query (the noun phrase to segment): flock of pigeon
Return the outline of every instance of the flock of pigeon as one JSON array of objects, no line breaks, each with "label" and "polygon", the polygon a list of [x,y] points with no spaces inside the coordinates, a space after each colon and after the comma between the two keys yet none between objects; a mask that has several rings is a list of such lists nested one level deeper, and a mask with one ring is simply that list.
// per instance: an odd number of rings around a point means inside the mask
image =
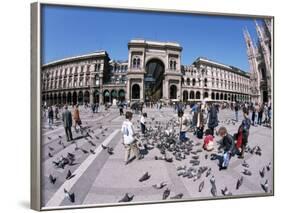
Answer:
[{"label": "flock of pigeon", "polygon": [[[71,166],[75,166],[77,163],[77,155],[83,155],[96,154],[95,150],[98,145],[92,141],[97,141],[105,137],[107,132],[108,132],[108,128],[104,128],[101,124],[98,128],[100,130],[99,134],[96,134],[94,129],[90,128],[87,122],[85,122],[86,126],[80,129],[81,136],[77,137],[86,139],[79,147],[78,142],[75,138],[71,143],[64,142],[62,141],[67,139],[59,135],[57,139],[49,136],[47,138],[50,142],[48,146],[48,157],[53,160],[51,161],[53,165],[54,169],[60,169],[64,170],[67,168],[65,177],[58,177],[53,174],[49,174],[49,182],[53,185],[56,183],[58,178],[60,178],[60,180],[67,181],[71,179],[76,176],[70,170]],[[69,152],[64,156],[56,157],[57,153],[65,149],[69,146],[74,144],[75,146],[73,151]],[[66,189],[64,189],[65,196],[71,203],[75,203],[75,193],[71,192]],[[106,151],[110,155],[114,155],[114,148],[101,144],[102,150]],[[89,146],[84,146],[86,142]],[[53,143],[58,140],[57,144]]]},{"label": "flock of pigeon", "polygon": [[[178,176],[196,181],[201,179],[198,184],[198,193],[202,192],[203,188],[206,187],[205,178],[211,177],[209,180],[210,195],[214,197],[219,196],[216,184],[215,176],[212,173],[212,169],[207,166],[201,166],[199,153],[203,152],[202,148],[202,143],[194,141],[190,139],[186,142],[180,142],[179,144],[177,129],[177,122],[175,118],[171,119],[168,123],[162,123],[156,120],[153,126],[154,119],[152,117],[152,122],[149,122],[150,126],[147,130],[146,136],[140,139],[142,144],[145,149],[150,150],[156,148],[158,149],[160,154],[154,157],[155,160],[162,160],[168,163],[171,163],[175,161],[184,162],[188,162],[191,166],[184,165],[176,167],[176,172]],[[252,174],[249,164],[244,160],[241,165],[244,168],[235,185],[235,189],[239,190],[243,183],[245,176],[251,176]],[[245,152],[252,155],[262,156],[262,149],[258,146],[251,147],[247,145]],[[265,171],[269,172],[271,169],[271,162],[266,165],[258,172],[261,178],[265,178]],[[119,202],[128,202],[133,201],[134,195],[127,192]],[[226,185],[220,192],[222,196],[232,196],[233,194]],[[269,184],[267,178],[264,183],[261,183],[261,188],[265,193],[269,193]],[[217,160],[217,154],[203,154],[205,160]],[[168,184],[164,182],[160,182],[160,183],[152,185],[153,188],[159,189],[163,188]],[[170,189],[166,188],[163,192],[162,199],[164,200],[168,198],[170,194]],[[151,176],[147,171],[139,180],[140,182],[148,180]],[[180,199],[184,196],[183,193],[179,193],[170,199]],[[228,120],[223,123],[236,125],[230,120]],[[218,153],[222,153],[220,150]]]},{"label": "flock of pigeon", "polygon": [[[209,187],[210,193],[214,197],[219,196],[218,194],[215,177],[210,167],[202,165],[200,154],[204,156],[205,161],[215,159],[214,154],[203,154],[202,143],[194,141],[190,139],[185,142],[179,142],[177,118],[173,118],[164,123],[151,118],[151,120],[148,124],[146,135],[138,138],[140,148],[149,152],[151,150],[155,148],[159,150],[159,155],[155,155],[153,159],[164,161],[168,163],[172,163],[175,161],[186,163],[184,165],[176,167],[176,172],[179,177],[191,179],[195,182],[198,180],[198,193],[202,192],[203,188]],[[70,152],[66,155],[52,161],[54,168],[64,169],[68,166],[75,165],[76,157],[74,153],[80,151],[84,154],[95,154],[95,149],[97,145],[92,140],[100,140],[100,136],[94,135],[94,130],[90,128],[83,128],[81,133],[90,147],[88,150],[77,146],[76,141],[71,142],[76,144],[75,148],[72,153]],[[179,199],[183,198],[184,194],[180,193],[170,197],[171,190],[167,187],[167,183],[165,181],[152,185],[153,188],[157,190],[164,189],[162,193],[162,200],[171,199]],[[245,161],[242,164],[244,169],[241,174],[236,183],[236,191],[243,185],[244,176],[251,176],[252,174],[249,164]],[[247,145],[246,152],[249,154],[261,156],[262,152],[261,148],[258,146],[251,147]],[[135,195],[127,192],[118,202],[129,202],[133,200]],[[266,177],[265,173],[271,170],[271,163],[269,163],[260,170],[259,174],[262,179]],[[65,196],[70,202],[75,203],[75,193],[64,189]],[[114,148],[101,144],[102,149],[110,155],[114,154]],[[152,175],[146,172],[137,180],[140,182],[148,181]],[[267,193],[269,192],[269,184],[267,178],[261,185],[262,190]],[[221,191],[222,196],[233,196],[226,185]],[[64,178],[66,182],[75,176],[69,168]],[[51,174],[49,176],[49,181],[51,184],[55,184],[58,177]],[[56,150],[53,147],[49,146],[49,150],[48,157],[54,158],[53,154]],[[100,128],[103,138],[109,130],[101,125]],[[62,137],[58,136],[59,140],[58,145],[64,149],[67,147],[62,141]],[[230,120],[224,121],[225,124],[231,124]],[[209,185],[207,186],[206,180],[209,176]],[[53,139],[48,136],[49,141]],[[139,123],[136,127],[139,128]]]}]

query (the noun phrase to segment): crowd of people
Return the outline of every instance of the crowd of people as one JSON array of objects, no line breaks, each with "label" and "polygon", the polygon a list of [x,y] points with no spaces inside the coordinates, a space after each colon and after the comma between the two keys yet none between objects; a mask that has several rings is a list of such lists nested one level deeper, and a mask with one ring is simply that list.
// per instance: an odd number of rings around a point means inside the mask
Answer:
[{"label": "crowd of people", "polygon": [[[245,149],[247,145],[251,126],[262,125],[269,127],[271,127],[271,104],[267,103],[262,104],[254,103],[224,103],[220,104],[208,102],[191,103],[188,109],[187,104],[177,103],[169,104],[177,114],[178,122],[179,142],[187,142],[190,138],[190,134],[194,134],[198,139],[202,139],[202,147],[207,152],[214,152],[216,141],[219,145],[217,150],[223,150],[223,161],[221,162],[220,169],[226,169],[231,158],[236,155],[240,158],[244,158]],[[135,133],[132,121],[133,113],[129,111],[124,112],[124,108],[129,106],[133,110],[135,114],[140,114],[140,125],[141,133],[145,138],[146,128],[146,120],[148,116],[146,112],[142,112],[144,107],[154,107],[159,110],[164,106],[160,101],[154,104],[132,104],[127,105],[122,103],[118,103],[119,113],[120,116],[125,116],[125,120],[122,125],[121,130],[123,137],[123,141],[125,149],[125,165],[130,161],[130,154],[132,151],[136,158],[141,159],[142,157],[139,153],[137,144],[138,140]],[[45,109],[47,116],[49,128],[51,128],[54,123],[54,119],[58,120],[61,119],[65,130],[67,141],[72,141],[73,139],[71,127],[73,127],[76,132],[82,131],[82,123],[79,110],[79,104],[73,106],[72,112],[69,110],[67,104],[63,107],[61,115],[59,106],[50,106]],[[234,113],[233,121],[239,122],[239,113],[243,113],[243,118],[235,134],[231,135],[225,126],[221,126],[218,128],[220,122],[218,117],[219,111],[225,109],[231,109]],[[100,104],[93,104],[90,106],[85,104],[85,108],[91,107],[92,113],[99,113]],[[215,137],[219,136],[219,140]]]}]

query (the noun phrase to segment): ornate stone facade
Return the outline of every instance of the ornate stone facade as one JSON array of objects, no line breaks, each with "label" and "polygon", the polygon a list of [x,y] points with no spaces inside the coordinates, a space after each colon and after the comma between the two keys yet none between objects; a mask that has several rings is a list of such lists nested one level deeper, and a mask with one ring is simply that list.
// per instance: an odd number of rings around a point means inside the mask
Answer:
[{"label": "ornate stone facade", "polygon": [[54,104],[99,103],[103,103],[112,102],[113,99],[132,101],[153,101],[162,100],[166,102],[173,100],[190,101],[200,101],[206,98],[219,102],[226,101],[250,101],[249,91],[250,79],[248,73],[232,66],[225,65],[205,58],[198,58],[192,65],[188,66],[181,65],[181,56],[182,48],[178,43],[166,42],[160,42],[141,40],[131,40],[128,44],[128,61],[114,61],[110,59],[106,51],[95,52],[91,54],[68,58],[42,65],[42,101],[48,105]]},{"label": "ornate stone facade", "polygon": [[250,76],[251,80],[250,89],[252,100],[254,102],[262,103],[263,102],[271,102],[272,96],[272,79],[273,73],[272,69],[271,56],[272,51],[271,47],[272,43],[272,19],[264,19],[262,25],[256,22],[256,29],[258,37],[258,42],[254,43],[247,29],[244,30],[244,36],[247,48],[247,52],[250,69]]}]

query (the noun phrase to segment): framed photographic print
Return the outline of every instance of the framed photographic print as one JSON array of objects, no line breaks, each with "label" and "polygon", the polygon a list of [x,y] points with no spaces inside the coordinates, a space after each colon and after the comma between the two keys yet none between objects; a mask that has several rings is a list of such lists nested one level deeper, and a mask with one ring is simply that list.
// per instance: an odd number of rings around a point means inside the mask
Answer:
[{"label": "framed photographic print", "polygon": [[261,15],[229,14],[206,12],[163,10],[143,8],[126,8],[60,4],[39,2],[31,4],[31,93],[32,97],[31,110],[31,148],[31,205],[33,209],[40,210],[170,202],[249,197],[274,195],[274,137],[273,114],[274,93],[273,89],[274,69],[273,53],[274,45],[274,17]]}]

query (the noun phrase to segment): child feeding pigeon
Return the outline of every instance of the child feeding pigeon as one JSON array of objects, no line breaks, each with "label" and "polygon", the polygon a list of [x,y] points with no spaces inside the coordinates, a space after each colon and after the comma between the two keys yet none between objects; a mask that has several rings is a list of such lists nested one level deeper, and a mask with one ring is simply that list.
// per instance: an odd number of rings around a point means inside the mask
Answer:
[{"label": "child feeding pigeon", "polygon": [[218,132],[219,136],[222,138],[221,143],[218,149],[223,149],[224,152],[223,157],[222,163],[218,166],[220,166],[220,170],[225,169],[227,169],[228,166],[232,155],[233,155],[234,148],[235,146],[233,138],[227,131],[228,130],[224,127],[220,127],[219,131]]}]

